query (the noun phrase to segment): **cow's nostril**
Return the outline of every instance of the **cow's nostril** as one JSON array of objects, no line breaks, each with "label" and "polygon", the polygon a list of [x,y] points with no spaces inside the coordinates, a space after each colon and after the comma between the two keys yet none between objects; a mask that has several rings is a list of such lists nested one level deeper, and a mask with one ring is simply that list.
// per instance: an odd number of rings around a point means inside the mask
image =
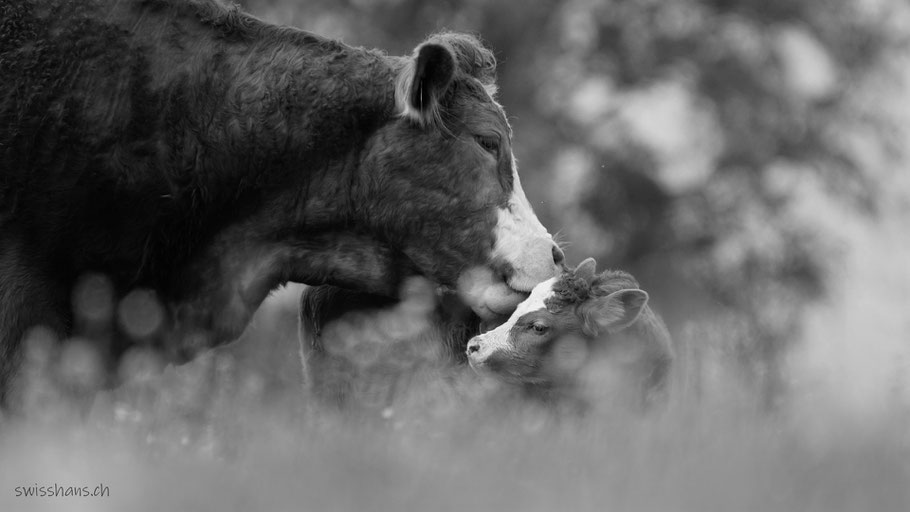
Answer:
[{"label": "cow's nostril", "polygon": [[564,265],[565,257],[564,253],[558,246],[554,245],[552,249],[553,260],[556,265]]},{"label": "cow's nostril", "polygon": [[480,348],[478,343],[473,343],[469,345],[468,344],[467,350],[469,354],[475,353],[479,351]]},{"label": "cow's nostril", "polygon": [[505,262],[499,262],[494,265],[494,269],[499,275],[503,280],[504,282],[508,283],[511,278],[513,277],[516,272],[515,267],[509,263]]}]

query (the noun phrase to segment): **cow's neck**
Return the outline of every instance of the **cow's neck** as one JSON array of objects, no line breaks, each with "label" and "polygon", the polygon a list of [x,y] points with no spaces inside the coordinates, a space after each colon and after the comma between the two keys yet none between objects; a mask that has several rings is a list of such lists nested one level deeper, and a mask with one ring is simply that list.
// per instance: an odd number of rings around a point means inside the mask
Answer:
[{"label": "cow's neck", "polygon": [[[217,123],[238,131],[225,133],[227,147],[241,148],[235,158],[246,163],[233,201],[225,205],[232,212],[220,218],[227,220],[179,275],[191,278],[175,283],[174,292],[178,299],[177,323],[213,331],[221,339],[234,339],[270,291],[288,281],[316,284],[330,283],[385,295],[394,295],[403,273],[408,273],[408,260],[368,234],[353,231],[351,220],[359,179],[359,158],[363,144],[379,122],[387,121],[392,106],[384,102],[386,90],[374,80],[388,80],[388,96],[391,100],[391,76],[370,77],[362,62],[352,62],[349,76],[341,76],[346,70],[285,70],[292,77],[278,85],[258,91],[263,96]],[[345,84],[342,97],[337,90],[319,90],[308,96],[300,92],[308,89],[307,82],[324,84],[328,80]],[[258,160],[256,155],[280,155],[280,161]],[[232,217],[235,204],[245,204],[248,210]],[[274,125],[263,131],[260,119],[272,119]],[[284,106],[276,110],[269,102]],[[233,94],[243,94],[239,85]],[[259,57],[272,61],[277,58]]]},{"label": "cow's neck", "polygon": [[[143,49],[143,75],[149,96],[161,100],[158,109],[172,116],[153,122],[170,126],[166,175],[172,187],[173,209],[193,208],[194,226],[167,226],[170,238],[180,244],[203,242],[223,229],[271,205],[298,230],[324,230],[325,226],[348,222],[357,178],[359,155],[369,135],[394,115],[394,76],[402,61],[377,52],[354,48],[294,29],[271,26],[250,18],[238,25],[222,9],[199,4],[163,0],[152,3],[117,3],[115,21],[130,30],[133,43]],[[290,223],[274,229],[288,229]],[[161,247],[172,254],[173,248]]]},{"label": "cow's neck", "polygon": [[224,93],[224,100],[212,126],[213,138],[224,142],[241,164],[245,179],[255,175],[260,181],[248,180],[247,186],[257,187],[301,182],[301,178],[318,176],[326,173],[336,175],[351,168],[343,164],[357,154],[371,134],[394,115],[393,72],[390,59],[378,54],[333,43],[325,47],[302,37],[297,43],[284,45],[249,43],[240,51],[228,58],[230,85]]},{"label": "cow's neck", "polygon": [[[192,4],[161,2],[170,8],[142,7],[138,17],[133,4],[116,19],[131,29],[135,43],[145,49],[150,92],[164,96],[163,110],[184,113],[179,125],[187,127],[172,143],[181,165],[169,170],[172,181],[187,184],[185,189],[175,190],[173,208],[193,208],[194,223],[158,230],[169,234],[152,245],[163,254],[185,254],[166,268],[148,270],[147,275],[166,279],[168,288],[162,291],[174,304],[177,324],[213,330],[221,338],[234,338],[270,290],[287,281],[347,285],[380,294],[394,294],[400,272],[407,272],[408,263],[379,240],[352,231],[351,219],[357,194],[360,153],[371,134],[394,115],[394,74],[403,61],[378,53],[349,47],[297,31],[262,25],[246,34],[225,33],[222,24],[201,20]],[[186,45],[171,36],[178,25],[193,45]]]},{"label": "cow's neck", "polygon": [[233,78],[215,122],[211,124],[212,138],[228,150],[236,165],[231,202],[242,201],[256,204],[256,210],[274,209],[268,227],[274,236],[284,238],[289,234],[283,231],[293,228],[296,233],[325,231],[349,226],[355,210],[362,178],[360,162],[369,137],[394,116],[394,74],[397,61],[377,53],[348,47],[332,42],[318,43],[299,33],[293,44],[273,45],[250,43],[246,51],[231,58]]},{"label": "cow's neck", "polygon": [[174,291],[181,292],[171,298],[176,305],[175,316],[179,331],[205,330],[214,333],[217,342],[236,338],[269,292],[290,281],[314,284],[328,283],[381,295],[396,296],[398,285],[406,275],[413,273],[406,259],[380,242],[366,235],[334,231],[310,233],[280,241],[267,241],[249,234],[246,227],[240,224],[226,229],[186,270],[174,285]]}]

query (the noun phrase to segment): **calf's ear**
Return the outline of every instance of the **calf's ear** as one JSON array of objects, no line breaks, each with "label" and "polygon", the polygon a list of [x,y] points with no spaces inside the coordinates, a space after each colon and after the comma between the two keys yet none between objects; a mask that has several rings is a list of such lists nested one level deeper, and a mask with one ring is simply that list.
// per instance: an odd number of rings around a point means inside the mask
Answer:
[{"label": "calf's ear", "polygon": [[595,336],[603,332],[615,333],[621,331],[634,323],[647,305],[649,297],[645,291],[638,289],[623,289],[602,297],[594,297],[579,306],[579,313],[584,323],[583,328],[586,334]]},{"label": "calf's ear", "polygon": [[414,55],[401,71],[397,79],[395,95],[400,114],[423,126],[441,122],[439,110],[441,99],[452,82],[455,75],[457,63],[454,55],[448,47],[437,43],[425,43],[417,47]]},{"label": "calf's ear", "polygon": [[594,258],[590,257],[580,263],[575,269],[574,273],[576,277],[585,280],[589,284],[591,283],[595,275],[596,270],[596,262]]}]

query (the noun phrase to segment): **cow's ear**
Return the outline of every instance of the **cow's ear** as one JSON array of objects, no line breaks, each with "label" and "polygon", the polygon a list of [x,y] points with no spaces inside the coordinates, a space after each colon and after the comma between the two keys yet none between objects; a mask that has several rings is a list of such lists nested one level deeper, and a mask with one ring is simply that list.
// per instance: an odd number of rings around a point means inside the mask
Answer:
[{"label": "cow's ear", "polygon": [[588,335],[595,336],[603,332],[615,333],[623,330],[631,325],[638,319],[648,302],[649,297],[645,291],[638,289],[623,289],[602,297],[593,297],[580,305],[578,311],[583,321],[583,329]]},{"label": "cow's ear", "polygon": [[396,102],[401,114],[422,126],[440,122],[440,101],[454,78],[457,64],[453,53],[448,47],[435,43],[425,43],[417,47],[413,56],[400,73],[396,86]]}]

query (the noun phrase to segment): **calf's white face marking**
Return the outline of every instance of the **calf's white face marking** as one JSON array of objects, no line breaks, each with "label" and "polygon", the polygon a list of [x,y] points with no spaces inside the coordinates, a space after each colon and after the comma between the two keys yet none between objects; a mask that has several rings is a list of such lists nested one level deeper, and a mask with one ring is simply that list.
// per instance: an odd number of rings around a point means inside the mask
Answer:
[{"label": "calf's white face marking", "polygon": [[508,336],[511,330],[520,318],[528,313],[546,308],[545,301],[553,295],[553,287],[560,278],[554,277],[540,283],[534,287],[530,295],[526,300],[519,304],[507,321],[498,327],[475,338],[472,343],[479,342],[479,350],[469,353],[469,360],[472,365],[482,362],[493,353],[497,351],[509,351],[512,347]]}]

